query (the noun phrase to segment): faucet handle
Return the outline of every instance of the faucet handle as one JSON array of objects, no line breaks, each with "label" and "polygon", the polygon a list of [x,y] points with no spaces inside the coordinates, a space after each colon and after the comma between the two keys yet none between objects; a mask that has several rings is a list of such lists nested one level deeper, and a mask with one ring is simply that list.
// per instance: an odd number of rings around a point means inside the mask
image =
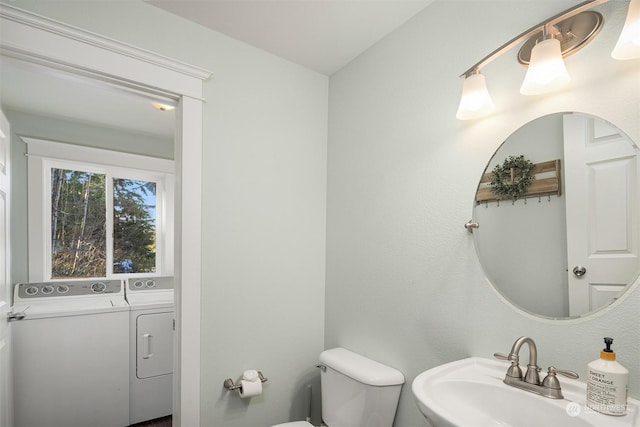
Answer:
[{"label": "faucet handle", "polygon": [[579,376],[576,372],[568,370],[560,370],[552,366],[551,365],[548,369],[548,373],[554,372],[573,379],[577,379],[580,377]]},{"label": "faucet handle", "polygon": [[520,379],[524,378],[523,377],[522,371],[518,363],[519,359],[517,354],[509,353],[511,354],[507,355],[500,353],[494,353],[494,357],[497,359],[504,360],[511,362],[511,364],[508,370],[506,376]]},{"label": "faucet handle", "polygon": [[579,378],[578,374],[572,371],[564,370],[559,370],[551,365],[548,369],[548,372],[542,383],[542,386],[553,389],[561,389],[560,384],[557,378],[556,374],[560,374],[570,378],[575,379]]},{"label": "faucet handle", "polygon": [[519,363],[519,357],[517,354],[511,353],[508,355],[506,355],[502,353],[494,353],[494,357],[497,359],[509,361],[509,362],[517,364]]}]

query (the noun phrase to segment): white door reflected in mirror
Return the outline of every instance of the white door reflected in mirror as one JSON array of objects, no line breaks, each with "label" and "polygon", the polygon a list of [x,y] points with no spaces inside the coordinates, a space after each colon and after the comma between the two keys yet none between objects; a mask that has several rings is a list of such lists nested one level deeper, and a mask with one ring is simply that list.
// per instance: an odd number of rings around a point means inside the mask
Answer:
[{"label": "white door reflected in mirror", "polygon": [[554,113],[531,121],[513,133],[496,151],[485,170],[489,173],[509,156],[523,156],[535,164],[559,159],[561,166],[561,194],[527,197],[509,200],[475,202],[472,221],[481,225],[473,234],[478,257],[488,278],[498,292],[518,308],[539,316],[556,319],[584,316],[609,304],[621,295],[638,277],[640,266],[638,251],[640,244],[640,188],[638,174],[640,159],[638,148],[631,139],[613,125],[599,118],[579,113]]},{"label": "white door reflected in mirror", "polygon": [[638,257],[640,213],[638,206],[639,187],[637,174],[640,160],[633,142],[616,128],[593,117],[580,114],[566,114],[563,118],[565,160],[566,180],[567,238],[568,266],[583,266],[568,273],[569,307],[569,316],[578,316],[597,309],[613,301],[631,280],[637,276],[639,261]]}]

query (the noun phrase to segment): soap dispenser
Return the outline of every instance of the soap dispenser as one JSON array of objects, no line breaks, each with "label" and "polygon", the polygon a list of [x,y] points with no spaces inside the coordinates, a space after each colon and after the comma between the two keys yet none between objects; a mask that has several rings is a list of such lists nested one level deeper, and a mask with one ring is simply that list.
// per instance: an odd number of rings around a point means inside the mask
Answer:
[{"label": "soap dispenser", "polygon": [[613,342],[612,338],[604,337],[605,347],[600,353],[600,358],[595,360],[588,364],[587,369],[587,394],[586,398],[588,407],[604,414],[618,416],[625,415],[627,404],[627,392],[628,370],[616,361],[616,353],[611,350],[611,346]]}]

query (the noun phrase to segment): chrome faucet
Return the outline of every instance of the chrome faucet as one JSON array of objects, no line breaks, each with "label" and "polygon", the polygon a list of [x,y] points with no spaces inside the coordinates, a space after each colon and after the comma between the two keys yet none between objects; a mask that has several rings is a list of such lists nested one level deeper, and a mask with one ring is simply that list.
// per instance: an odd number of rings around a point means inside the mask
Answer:
[{"label": "chrome faucet", "polygon": [[[494,357],[498,359],[510,361],[511,365],[508,369],[503,382],[508,385],[538,394],[549,398],[558,399],[562,399],[563,397],[559,380],[557,378],[556,374],[561,374],[571,378],[578,379],[578,374],[572,371],[559,370],[552,366],[548,368],[547,375],[541,383],[539,373],[541,369],[537,365],[537,348],[535,342],[531,338],[523,336],[517,339],[514,343],[508,355],[498,353],[494,353]],[[529,350],[529,359],[526,372],[523,378],[521,367],[519,365],[519,352],[523,344],[527,343]]]}]

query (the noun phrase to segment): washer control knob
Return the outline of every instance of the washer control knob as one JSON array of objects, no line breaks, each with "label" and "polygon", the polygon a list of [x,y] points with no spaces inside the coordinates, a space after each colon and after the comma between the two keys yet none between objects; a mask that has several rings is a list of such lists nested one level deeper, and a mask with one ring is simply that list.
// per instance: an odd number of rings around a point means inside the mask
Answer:
[{"label": "washer control knob", "polygon": [[25,289],[25,293],[30,296],[36,295],[39,292],[38,287],[34,286],[30,286]]},{"label": "washer control knob", "polygon": [[147,280],[145,285],[146,285],[147,288],[154,288],[156,286],[156,282],[153,280]]},{"label": "washer control knob", "polygon": [[69,291],[69,289],[68,285],[59,285],[56,290],[57,290],[57,293],[63,294]]},{"label": "washer control knob", "polygon": [[96,282],[91,285],[91,290],[95,293],[101,293],[105,291],[106,289],[106,284],[102,282]]},{"label": "washer control knob", "polygon": [[138,288],[138,289],[143,287],[144,285],[143,281],[141,280],[136,280],[135,282],[134,280],[133,286],[134,288]]},{"label": "washer control knob", "polygon": [[46,285],[42,287],[42,293],[46,295],[52,294],[54,290],[53,286],[49,285]]}]

